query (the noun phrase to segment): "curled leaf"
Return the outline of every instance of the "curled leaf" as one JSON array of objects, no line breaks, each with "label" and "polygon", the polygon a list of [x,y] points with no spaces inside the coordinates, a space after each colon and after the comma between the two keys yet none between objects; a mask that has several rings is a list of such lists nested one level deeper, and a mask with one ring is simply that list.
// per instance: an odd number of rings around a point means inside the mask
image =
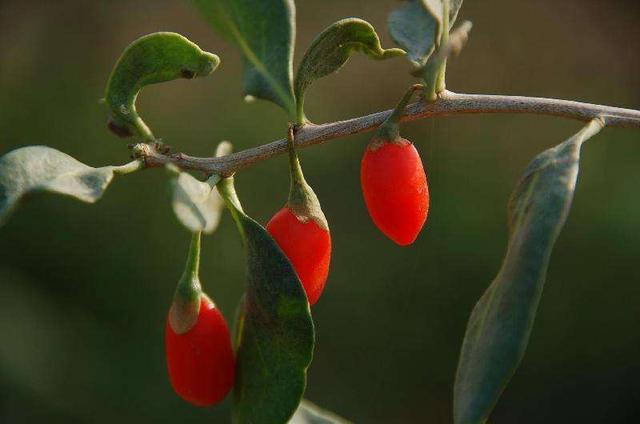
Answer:
[{"label": "curled leaf", "polygon": [[378,36],[371,24],[361,19],[353,18],[347,18],[334,23],[327,28],[316,38],[303,57],[298,69],[295,81],[295,92],[299,122],[302,115],[305,91],[315,80],[335,72],[345,64],[353,53],[358,52],[365,54],[371,59],[380,60],[405,55],[404,51],[400,49],[383,49]]},{"label": "curled leaf", "polygon": [[116,64],[111,74],[106,87],[105,100],[111,111],[109,127],[114,133],[122,137],[137,135],[151,142],[154,138],[152,132],[137,113],[135,102],[140,91],[144,86],[183,78],[189,79],[208,75],[216,69],[220,61],[217,55],[203,51],[195,44],[179,34],[170,32],[157,32],[142,37],[136,40],[127,47]]},{"label": "curled leaf", "polygon": [[580,149],[583,142],[598,132],[605,125],[600,119],[596,119],[567,141],[538,155],[530,164],[513,192],[510,200],[508,218],[510,233],[508,248],[500,271],[473,309],[467,326],[457,370],[454,388],[454,423],[459,424],[477,424],[485,422],[523,357],[526,349],[540,299],[553,246],[567,218],[573,197],[579,168]]},{"label": "curled leaf", "polygon": [[107,166],[98,168],[94,168],[84,164],[70,156],[55,149],[45,146],[28,146],[11,151],[0,158],[0,225],[4,222],[22,198],[31,193],[46,191],[70,196],[87,203],[93,203],[100,199],[113,177],[122,167]]},{"label": "curled leaf", "polygon": [[293,46],[295,38],[295,5],[293,0],[193,0],[196,6],[212,26],[241,49],[245,66],[244,79],[244,94],[247,99],[259,98],[271,101],[282,107],[293,117],[295,110],[292,85],[292,72]]},{"label": "curled leaf", "polygon": [[314,344],[314,329],[306,294],[292,265],[273,239],[263,227],[244,213],[235,194],[232,178],[225,178],[217,185],[238,226],[247,250],[247,286],[236,323],[237,363],[233,403],[233,417],[235,423],[269,424],[287,422],[297,409],[306,385],[306,371],[312,359]]}]

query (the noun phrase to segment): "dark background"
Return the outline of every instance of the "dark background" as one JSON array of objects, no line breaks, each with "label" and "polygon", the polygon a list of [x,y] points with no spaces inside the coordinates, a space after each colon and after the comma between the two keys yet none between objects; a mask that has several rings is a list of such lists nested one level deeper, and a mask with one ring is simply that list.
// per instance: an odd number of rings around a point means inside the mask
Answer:
[{"label": "dark background", "polygon": [[[358,135],[301,152],[305,172],[321,200],[332,229],[334,248],[331,276],[322,299],[313,310],[318,342],[306,397],[359,423],[451,423],[453,377],[468,313],[501,264],[506,238],[506,200],[521,171],[534,155],[578,130],[580,123],[547,117],[505,115],[440,117],[404,126],[404,135],[417,143],[429,176],[432,204],[428,223],[414,246],[401,249],[383,237],[370,222],[359,189],[359,163],[368,135]],[[5,423],[198,423],[227,422],[229,404],[207,409],[192,408],[172,393],[166,374],[163,349],[163,325],[175,284],[183,268],[189,236],[170,212],[166,173],[149,171],[117,179],[100,202],[91,206],[61,197],[42,195],[25,204],[0,232],[0,422]],[[221,57],[224,63],[212,77],[147,88],[138,106],[156,134],[181,150],[198,155],[212,155],[218,140],[230,139],[239,150],[284,136],[286,115],[268,102],[242,103],[239,53],[209,29],[188,1],[46,1],[0,0],[0,154],[30,144],[48,144],[95,166],[128,162],[126,143],[105,130],[107,111],[98,102],[113,64],[126,44],[143,34],[161,30],[178,31]],[[492,423],[636,423],[640,415],[640,270],[639,131],[609,128],[585,146],[574,207],[554,251],[547,281],[527,355],[494,412]],[[476,24],[466,50],[449,65],[448,87],[457,91],[549,96],[640,108],[640,6],[637,1],[556,0],[468,1],[459,16]],[[346,118],[391,107],[411,82],[406,61],[371,62],[358,55],[339,74],[315,83],[307,98],[307,115],[317,123]],[[226,215],[217,233],[205,239],[201,277],[205,288],[230,320],[244,283],[244,257],[233,223]],[[298,59],[317,33],[337,19],[357,15],[375,24],[386,46],[392,46],[385,25],[386,14],[400,2],[393,0],[298,1]],[[236,177],[239,193],[248,212],[263,223],[284,203],[288,186],[287,161],[283,156],[248,169]]]}]

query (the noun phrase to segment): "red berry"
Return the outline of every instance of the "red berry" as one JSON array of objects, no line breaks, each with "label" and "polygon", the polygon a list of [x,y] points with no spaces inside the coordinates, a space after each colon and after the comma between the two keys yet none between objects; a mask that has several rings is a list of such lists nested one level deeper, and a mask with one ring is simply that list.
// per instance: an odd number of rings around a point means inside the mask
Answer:
[{"label": "red berry", "polygon": [[181,334],[176,334],[168,319],[165,331],[165,345],[170,381],[177,394],[187,401],[197,406],[210,406],[223,400],[233,385],[235,374],[235,361],[228,327],[223,316],[210,299],[202,294],[199,313],[196,324],[185,333]]},{"label": "red berry", "polygon": [[405,246],[414,242],[426,220],[429,207],[429,195],[426,176],[419,154],[411,142],[405,139],[400,139],[396,141],[387,141],[375,140],[367,147],[361,163],[361,182],[364,198],[370,214],[375,224],[382,232],[399,245]]},{"label": "red berry", "polygon": [[272,217],[266,227],[268,231],[272,236],[291,262],[299,277],[306,292],[310,305],[316,304],[324,288],[328,275],[331,253],[331,239],[329,230],[320,225],[315,219],[310,218],[305,221],[298,218],[286,205]]}]

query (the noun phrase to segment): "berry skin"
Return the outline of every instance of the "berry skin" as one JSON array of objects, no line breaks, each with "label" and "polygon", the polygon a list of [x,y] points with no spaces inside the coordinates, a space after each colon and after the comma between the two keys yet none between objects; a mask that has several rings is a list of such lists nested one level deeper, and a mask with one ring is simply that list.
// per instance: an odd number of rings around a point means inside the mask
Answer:
[{"label": "berry skin", "polygon": [[429,207],[429,195],[426,175],[419,154],[411,142],[402,138],[392,141],[375,139],[370,143],[365,152],[361,164],[361,184],[364,197],[368,210],[376,226],[387,236],[399,245],[405,246],[414,242],[426,220]]},{"label": "berry skin", "polygon": [[331,239],[329,230],[318,224],[315,219],[309,218],[304,221],[298,218],[289,207],[285,206],[275,214],[266,226],[267,230],[272,236],[291,262],[299,277],[306,292],[310,305],[315,304],[321,295],[328,276],[331,253]]},{"label": "berry skin", "polygon": [[178,395],[194,405],[203,407],[213,405],[223,400],[234,384],[235,370],[235,361],[228,327],[222,314],[210,299],[202,295],[198,317],[195,325],[183,334],[176,334],[168,319],[165,330],[165,345],[168,368],[171,384]]}]

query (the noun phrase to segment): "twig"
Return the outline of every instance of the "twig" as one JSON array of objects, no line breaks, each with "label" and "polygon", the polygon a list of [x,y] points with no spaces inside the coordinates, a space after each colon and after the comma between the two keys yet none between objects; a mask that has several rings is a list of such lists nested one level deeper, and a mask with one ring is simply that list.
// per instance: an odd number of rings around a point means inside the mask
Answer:
[{"label": "twig", "polygon": [[[608,126],[619,127],[640,128],[640,111],[565,100],[530,97],[476,94],[460,94],[444,90],[436,101],[428,104],[422,101],[410,104],[401,120],[406,122],[436,116],[463,114],[494,113],[524,113],[557,116],[587,122],[599,117],[605,118]],[[144,159],[147,167],[161,166],[167,163],[172,163],[183,169],[198,171],[208,174],[219,174],[225,177],[259,162],[287,152],[287,139],[281,139],[269,143],[220,157],[199,158],[186,155],[182,153],[172,154],[162,154],[147,144],[137,144],[134,149],[134,154]],[[319,125],[309,124],[299,129],[296,134],[296,148],[303,148],[335,139],[376,129],[393,111],[387,110],[360,117]]]}]

